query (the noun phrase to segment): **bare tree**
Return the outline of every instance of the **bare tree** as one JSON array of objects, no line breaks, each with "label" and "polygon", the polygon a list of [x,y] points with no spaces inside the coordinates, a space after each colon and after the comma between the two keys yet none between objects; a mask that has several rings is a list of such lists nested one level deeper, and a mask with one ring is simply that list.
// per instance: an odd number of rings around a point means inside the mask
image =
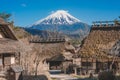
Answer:
[{"label": "bare tree", "polygon": [[19,41],[18,51],[20,52],[20,59],[19,57],[20,61],[19,59],[20,63],[20,64],[23,68],[25,70],[25,74],[29,73],[27,72],[26,71],[28,70],[28,66],[29,62],[28,63],[30,55],[29,52],[31,51],[31,47],[30,47],[21,41]]},{"label": "bare tree", "polygon": [[35,67],[35,76],[37,76],[38,68],[38,66],[41,60],[42,60],[41,55],[43,50],[39,50],[38,48],[34,47],[33,48],[33,49],[35,53],[35,57],[34,61]]},{"label": "bare tree", "polygon": [[[44,44],[42,45],[43,44],[38,44],[34,46],[33,49],[35,56],[34,60],[35,68],[35,76],[39,75],[38,74],[38,69],[40,62],[41,62],[46,59],[51,57],[52,56],[51,53],[52,55],[51,49],[52,48],[50,48]],[[49,48],[46,48],[47,47]]]}]

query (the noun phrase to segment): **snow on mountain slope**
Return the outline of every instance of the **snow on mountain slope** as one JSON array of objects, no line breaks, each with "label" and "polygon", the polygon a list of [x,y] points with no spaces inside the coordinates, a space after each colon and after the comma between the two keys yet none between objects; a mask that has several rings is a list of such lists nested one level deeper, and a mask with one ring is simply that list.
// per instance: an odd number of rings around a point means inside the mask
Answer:
[{"label": "snow on mountain slope", "polygon": [[88,24],[81,22],[82,21],[78,19],[69,14],[67,11],[61,10],[59,10],[55,12],[45,18],[38,21],[29,27],[31,29],[35,29],[43,31],[48,31],[55,32],[55,31],[69,36],[74,38],[75,37],[79,37],[77,38],[81,37],[79,38],[86,36],[89,32],[90,27],[89,26]]},{"label": "snow on mountain slope", "polygon": [[62,10],[59,10],[55,12],[43,19],[36,22],[34,25],[45,24],[51,24],[49,25],[53,24],[57,24],[61,25],[66,24],[72,24],[80,22],[80,20],[76,18],[71,15],[66,11]]}]

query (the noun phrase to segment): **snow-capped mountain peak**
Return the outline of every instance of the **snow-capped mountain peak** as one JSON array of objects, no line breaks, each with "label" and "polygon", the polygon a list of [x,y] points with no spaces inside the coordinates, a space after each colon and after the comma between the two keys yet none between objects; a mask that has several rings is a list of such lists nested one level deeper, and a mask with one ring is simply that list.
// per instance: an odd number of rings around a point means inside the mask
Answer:
[{"label": "snow-capped mountain peak", "polygon": [[76,18],[71,15],[66,11],[62,10],[57,10],[59,11],[54,12],[50,15],[43,19],[36,22],[35,25],[44,24],[51,24],[49,25],[57,24],[61,25],[66,24],[73,24],[79,22],[80,22],[80,20]]}]

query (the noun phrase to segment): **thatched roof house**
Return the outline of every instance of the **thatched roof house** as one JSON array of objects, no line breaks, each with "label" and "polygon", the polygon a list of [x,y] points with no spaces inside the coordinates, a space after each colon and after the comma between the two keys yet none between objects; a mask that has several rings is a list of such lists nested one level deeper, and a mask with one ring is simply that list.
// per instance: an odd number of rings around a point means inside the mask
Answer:
[{"label": "thatched roof house", "polygon": [[19,42],[14,34],[14,33],[10,27],[8,23],[4,22],[2,18],[0,18],[0,53],[5,53],[14,52],[18,52],[16,51],[20,52],[19,51],[18,49],[20,48],[20,44],[22,43]]},{"label": "thatched roof house", "polygon": [[[17,65],[15,64],[19,65],[20,61],[19,63],[20,59],[19,61],[20,57],[20,53],[23,48],[22,47],[22,43],[18,41],[18,40],[14,34],[14,33],[8,23],[4,22],[4,21],[1,17],[0,20],[0,69],[5,69],[3,68],[7,69],[5,68],[12,65]],[[16,57],[18,58],[15,58]]]},{"label": "thatched roof house", "polygon": [[93,27],[95,26],[91,27],[91,29],[89,35],[84,39],[82,43],[81,48],[78,53],[80,56],[85,57],[100,57],[98,58],[103,57],[109,57],[106,55],[110,52],[109,51],[113,46],[116,42],[117,41],[120,39],[120,25],[115,26],[117,25],[107,26],[108,25],[104,26],[101,25],[100,27]]},{"label": "thatched roof house", "polygon": [[49,38],[49,39],[46,43],[47,38],[43,40],[45,41],[44,42],[42,41],[41,43],[41,39],[44,39],[38,36],[33,36],[32,39],[33,37],[32,42],[30,38],[30,43],[31,47],[34,47],[32,49],[35,51],[41,51],[41,57],[43,57],[42,55],[46,56],[45,57],[48,56],[50,58],[56,56],[63,55],[64,57],[64,52],[70,52],[71,54],[75,53],[75,48],[69,43],[71,42],[65,42],[65,39],[62,40],[64,41],[61,41],[57,40],[57,39],[53,41],[48,41],[54,38]]},{"label": "thatched roof house", "polygon": [[37,52],[35,53],[42,55],[40,57],[44,58],[42,57],[48,57],[48,58],[53,56],[61,54],[61,53],[64,49],[64,43],[41,43],[43,44],[39,43],[31,43],[30,45],[32,49],[33,52]]},{"label": "thatched roof house", "polygon": [[[51,69],[53,69],[54,65],[57,66],[61,65],[63,63],[61,62],[69,61],[70,59],[71,62],[72,58],[71,59],[69,58],[72,57],[72,53],[71,53],[74,49],[74,47],[64,41],[54,41],[50,42],[52,41],[42,42],[39,40],[42,38],[37,38],[34,37],[34,39],[31,39],[35,41],[30,41],[30,45],[32,49],[32,50],[29,55],[30,55],[30,60],[32,60],[28,63],[31,64],[30,67],[28,67],[30,71],[29,73],[32,73],[30,72],[34,71],[36,63],[40,62],[39,63],[38,69],[42,69],[41,68],[43,69],[40,71],[37,72],[39,73],[44,72],[45,67],[46,68]],[[60,69],[61,67],[56,68],[58,69],[58,68]]]},{"label": "thatched roof house", "polygon": [[[48,63],[46,63],[48,59],[49,59],[54,56],[56,56],[60,54],[61,54],[61,53],[64,49],[64,43],[35,43],[37,42],[34,43],[30,42],[29,46],[30,46],[32,50],[27,54],[26,55],[24,62],[27,62],[26,66],[25,64],[25,69],[27,73],[32,75],[36,73],[34,72],[37,72],[38,75],[41,74],[45,73],[46,71],[49,67]],[[36,65],[37,67],[38,70],[36,71]]]},{"label": "thatched roof house", "polygon": [[54,43],[32,43],[30,44],[33,50],[33,53],[35,51],[41,55],[40,57],[45,58],[43,57],[48,58],[50,59],[48,60],[57,60],[55,61],[61,60],[62,61],[66,59],[72,59],[73,54],[75,53],[75,49],[72,45],[67,42],[58,42]]},{"label": "thatched roof house", "polygon": [[[62,45],[59,45],[59,46],[61,49],[56,50],[56,52],[54,56],[53,54],[49,60],[54,61],[61,61],[72,60],[72,58],[75,52],[75,48],[69,43],[71,42],[66,42],[62,43],[59,43]],[[58,47],[58,46],[57,46],[57,47]]]},{"label": "thatched roof house", "polygon": [[[18,41],[18,40],[11,28],[10,24],[6,22],[4,22],[4,21],[1,17],[0,20],[0,73],[2,73],[4,76],[9,77],[9,80],[18,80],[19,76],[20,75],[22,70],[18,72],[13,71],[15,72],[11,75],[10,73],[12,73],[12,71],[10,71],[10,69],[17,65],[22,69],[23,68],[19,66],[20,64],[20,53],[25,50],[24,48],[24,44],[22,42]],[[7,73],[7,75],[4,73],[1,72],[5,72]],[[0,76],[1,78],[1,74]]]},{"label": "thatched roof house", "polygon": [[[93,26],[92,25],[90,32],[88,36],[83,40],[77,55],[77,56],[81,57],[78,59],[82,59],[80,60],[81,62],[81,67],[83,68],[85,67],[87,72],[87,70],[90,70],[88,71],[93,70],[98,73],[100,70],[104,70],[109,69],[111,64],[112,64],[113,61],[115,61],[114,65],[115,64],[116,64],[115,67],[119,67],[118,63],[120,63],[120,58],[118,57],[114,57],[110,55],[111,54],[109,53],[114,54],[120,49],[117,47],[115,47],[115,43],[116,44],[118,45],[117,41],[120,40],[120,25],[110,24],[104,24],[106,23],[101,24],[101,21],[99,26],[98,24]],[[115,69],[114,67],[111,68]]]}]

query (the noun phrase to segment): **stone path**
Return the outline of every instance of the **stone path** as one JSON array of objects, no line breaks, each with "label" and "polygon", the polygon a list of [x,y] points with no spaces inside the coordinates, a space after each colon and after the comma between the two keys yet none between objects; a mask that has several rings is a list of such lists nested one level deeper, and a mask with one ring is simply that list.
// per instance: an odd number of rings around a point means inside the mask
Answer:
[{"label": "stone path", "polygon": [[59,74],[55,75],[54,73],[54,75],[50,75],[51,78],[54,78],[58,80],[77,80],[79,79],[70,75],[61,74],[57,75]]}]

